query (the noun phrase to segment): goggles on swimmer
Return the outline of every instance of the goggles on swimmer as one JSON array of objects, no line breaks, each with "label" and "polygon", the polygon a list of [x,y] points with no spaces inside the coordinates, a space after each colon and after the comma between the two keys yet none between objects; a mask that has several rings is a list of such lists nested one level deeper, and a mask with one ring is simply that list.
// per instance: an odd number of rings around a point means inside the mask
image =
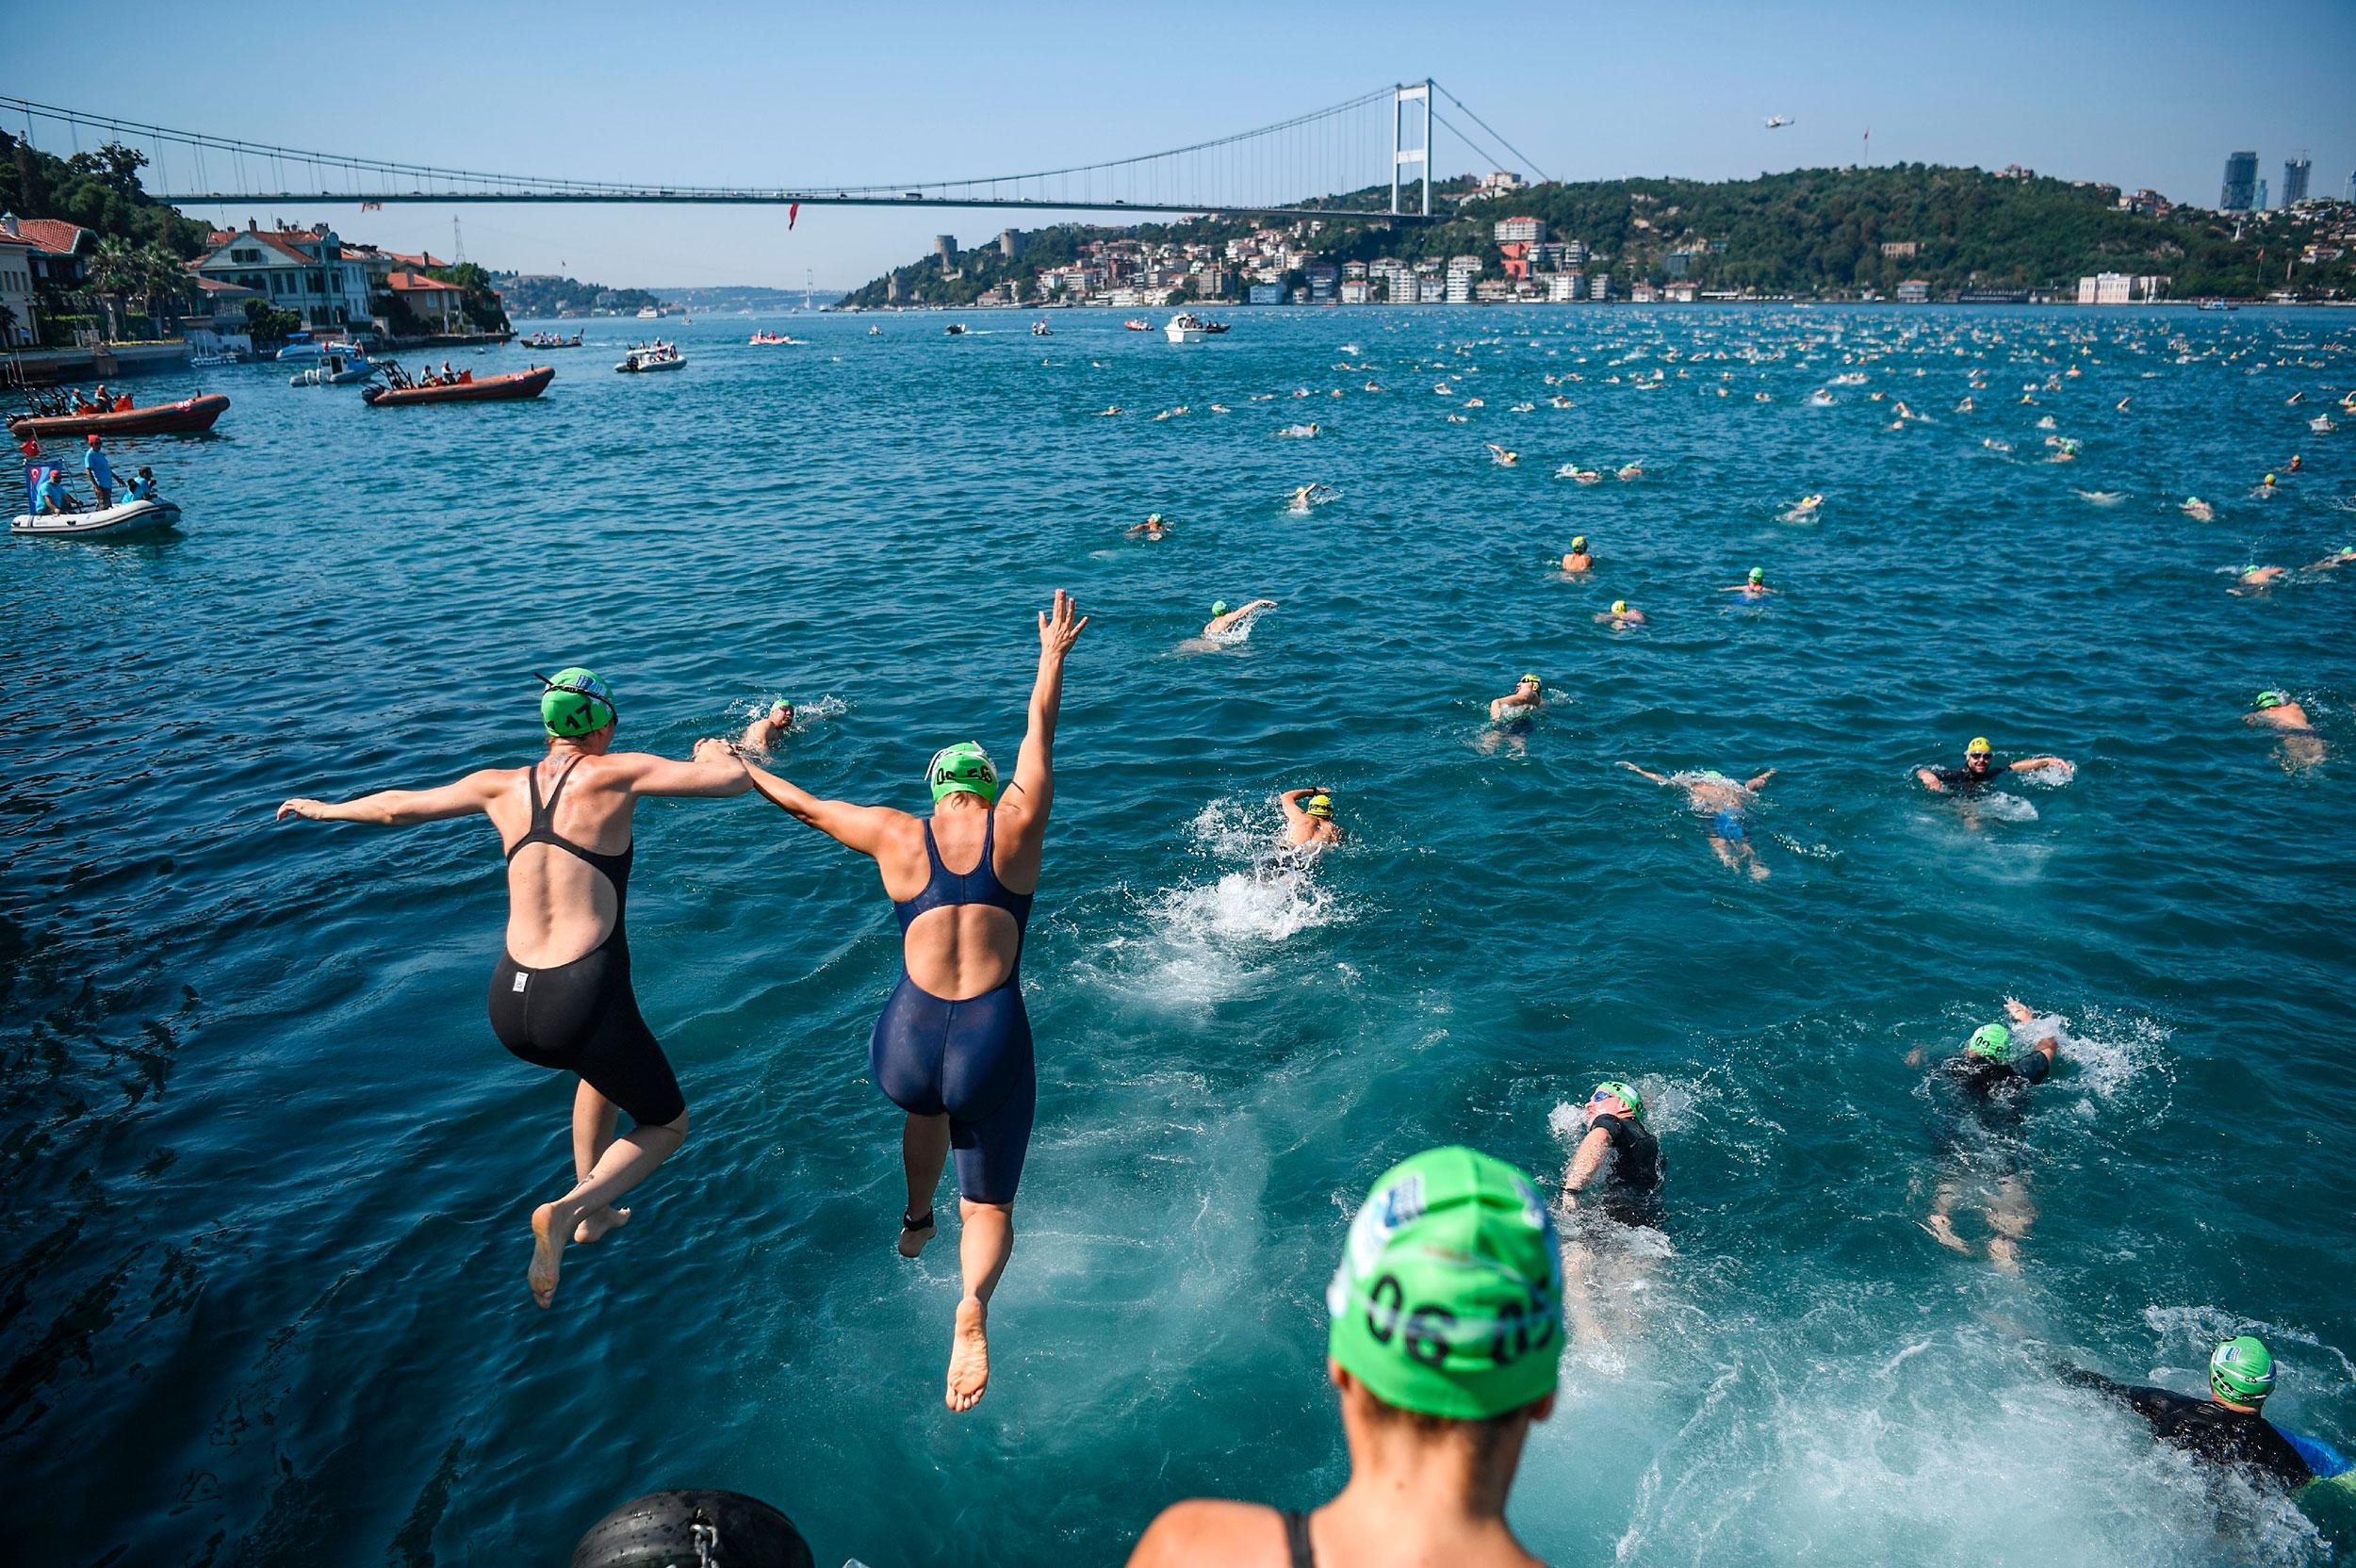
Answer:
[{"label": "goggles on swimmer", "polygon": [[562,668],[552,677],[533,672],[544,687],[539,702],[545,728],[551,736],[577,737],[594,732],[618,722],[618,712],[609,686],[596,673],[579,665]]},{"label": "goggles on swimmer", "polygon": [[1302,807],[1304,813],[1310,816],[1329,821],[1333,815],[1333,804],[1329,796],[1323,793],[1317,793],[1310,797]]},{"label": "goggles on swimmer", "polygon": [[1598,1084],[1589,1098],[1588,1103],[1592,1105],[1601,1099],[1615,1098],[1627,1105],[1631,1115],[1640,1122],[1645,1118],[1643,1097],[1633,1086],[1622,1081],[1611,1080]]}]

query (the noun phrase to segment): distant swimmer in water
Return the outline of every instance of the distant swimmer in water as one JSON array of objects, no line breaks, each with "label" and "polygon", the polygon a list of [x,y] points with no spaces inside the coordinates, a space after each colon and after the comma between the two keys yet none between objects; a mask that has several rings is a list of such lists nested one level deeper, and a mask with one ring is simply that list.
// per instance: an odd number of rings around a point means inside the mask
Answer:
[{"label": "distant swimmer in water", "polygon": [[1582,484],[1592,484],[1600,482],[1604,476],[1600,470],[1580,468],[1575,462],[1562,465],[1557,471],[1555,477],[1571,479]]},{"label": "distant swimmer in water", "polygon": [[1112,405],[1099,412],[1097,416],[1114,416],[1121,414],[1125,411],[1119,405]]},{"label": "distant swimmer in water", "polygon": [[2300,472],[2303,468],[2303,456],[2295,453],[2288,461],[2285,471],[2294,473]]},{"label": "distant swimmer in water", "polygon": [[2350,1462],[2329,1445],[2282,1430],[2262,1413],[2275,1385],[2277,1364],[2262,1339],[2243,1334],[2217,1346],[2210,1358],[2208,1397],[2187,1396],[2156,1386],[2123,1384],[2075,1365],[2061,1366],[2058,1377],[2067,1384],[2094,1391],[2127,1407],[2144,1419],[2155,1439],[2220,1471],[2233,1472],[2245,1480],[2297,1492],[2313,1482],[2348,1475]]},{"label": "distant swimmer in water", "polygon": [[2356,564],[2356,545],[2339,547],[2333,553],[2309,564],[2305,569],[2309,571],[2331,570],[2347,564]]},{"label": "distant swimmer in water", "polygon": [[1288,510],[1304,513],[1314,507],[1337,498],[1341,492],[1320,482],[1311,482],[1298,487],[1291,492],[1288,501]]},{"label": "distant swimmer in water", "polygon": [[2116,412],[2124,413],[2128,412],[2132,397],[2122,397],[2114,407]]},{"label": "distant swimmer in water", "polygon": [[1204,625],[1201,636],[1212,638],[1237,630],[1263,612],[1278,607],[1275,600],[1254,599],[1238,608],[1230,609],[1224,600],[1216,601],[1212,607],[1211,619]]},{"label": "distant swimmer in water", "polygon": [[2210,503],[2197,497],[2188,497],[2180,505],[2179,511],[2197,521],[2211,521],[2214,517],[2214,510]]},{"label": "distant swimmer in water", "polygon": [[1586,536],[1580,534],[1572,540],[1569,551],[1562,558],[1561,566],[1562,571],[1576,575],[1584,574],[1592,570],[1595,564],[1593,555],[1589,552]]},{"label": "distant swimmer in water", "polygon": [[1615,478],[1622,482],[1631,482],[1644,477],[1644,469],[1634,462],[1623,466],[1615,471]]},{"label": "distant swimmer in water", "polygon": [[1167,537],[1170,526],[1160,513],[1152,513],[1142,521],[1130,527],[1126,531],[1126,536],[1142,538],[1151,541],[1157,541]]},{"label": "distant swimmer in water", "polygon": [[[2026,1184],[2020,1134],[2028,1088],[2049,1077],[2063,1039],[2064,1020],[2041,1014],[2008,997],[2004,1004],[2011,1022],[1990,1022],[1976,1029],[1960,1053],[1942,1060],[1936,1070],[1947,1102],[1941,1107],[1940,1145],[1948,1162],[1922,1227],[1943,1246],[1970,1257],[1974,1249],[1955,1231],[1952,1216],[1968,1187],[1975,1190],[1988,1231],[1987,1256],[2001,1272],[2019,1273],[2019,1248],[2037,1216]],[[1906,1056],[1908,1066],[1921,1066],[1926,1054],[1920,1047]]]},{"label": "distant swimmer in water", "polygon": [[1631,607],[1626,600],[1615,600],[1607,612],[1599,612],[1594,617],[1597,623],[1610,625],[1614,630],[1647,624],[1647,619],[1644,612]]},{"label": "distant swimmer in water", "polygon": [[1507,449],[1496,443],[1485,443],[1485,447],[1491,455],[1494,462],[1500,466],[1514,466],[1518,461],[1518,453]]},{"label": "distant swimmer in water", "polygon": [[1068,653],[1088,621],[1059,589],[1049,611],[1039,615],[1039,658],[1013,780],[1003,789],[991,759],[976,742],[958,743],[935,753],[924,773],[933,806],[929,820],[887,808],[820,799],[756,766],[749,770],[754,788],[796,819],[873,859],[903,933],[903,974],[872,1031],[868,1062],[875,1085],[906,1114],[901,1145],[908,1195],[896,1246],[902,1256],[915,1258],[936,1232],[932,1200],[946,1157],[954,1151],[962,1230],[959,1248],[963,1290],[956,1314],[944,1399],[952,1411],[968,1411],[983,1396],[989,1378],[986,1309],[1013,1250],[1012,1211],[1033,1129],[1037,1093],[1033,1038],[1021,988],[1020,958],[1038,883],[1053,792],[1052,753]]},{"label": "distant swimmer in water", "polygon": [[2301,705],[2277,691],[2267,690],[2257,694],[2251,710],[2244,715],[2244,722],[2274,731],[2281,739],[2280,754],[2286,770],[2315,765],[2326,759],[2326,743]]},{"label": "distant swimmer in water", "polygon": [[1778,515],[1778,520],[1789,523],[1812,521],[1823,503],[1824,498],[1821,494],[1811,494],[1802,498]]},{"label": "distant swimmer in water", "polygon": [[[632,807],[642,797],[735,797],[752,788],[745,768],[726,741],[699,740],[689,761],[612,749],[619,713],[607,683],[585,668],[568,667],[545,679],[540,710],[548,743],[544,758],[529,768],[480,770],[439,789],[380,792],[337,804],[299,797],[282,803],[276,817],[403,825],[483,813],[504,843],[510,908],[503,953],[489,986],[489,1021],[501,1044],[529,1064],[579,1075],[571,1117],[576,1183],[564,1197],[534,1209],[529,1284],[540,1306],[551,1305],[566,1244],[594,1242],[627,1222],[631,1211],[612,1206],[680,1146],[688,1127],[687,1107],[674,1073],[634,999],[624,915],[633,854]],[[765,750],[791,716],[774,710],[746,727],[742,744]],[[633,1130],[616,1139],[617,1109],[631,1115]]]},{"label": "distant swimmer in water", "polygon": [[2230,568],[2235,575],[2235,584],[2228,589],[2228,593],[2245,596],[2265,593],[2287,575],[2288,568],[2279,565],[2246,564],[2236,568]]},{"label": "distant swimmer in water", "polygon": [[1285,848],[1339,844],[1344,834],[1334,820],[1334,809],[1330,792],[1320,787],[1289,790],[1280,794],[1279,803],[1284,817],[1284,841]]},{"label": "distant swimmer in water", "polygon": [[1526,727],[1543,707],[1542,682],[1536,674],[1526,674],[1518,679],[1513,692],[1492,700],[1487,707],[1491,723],[1503,727]]},{"label": "distant swimmer in water", "polygon": [[1680,788],[1686,792],[1690,808],[1706,823],[1706,836],[1714,854],[1728,870],[1746,871],[1753,879],[1765,880],[1770,870],[1759,860],[1748,831],[1748,815],[1759,791],[1774,776],[1776,770],[1769,769],[1742,783],[1713,769],[1663,776],[1624,760],[1619,765],[1657,784]]},{"label": "distant swimmer in water", "polygon": [[1530,1426],[1553,1413],[1562,1346],[1561,1239],[1534,1184],[1513,1167],[1465,1147],[1429,1150],[1384,1172],[1359,1209],[1325,1298],[1330,1326],[1325,1374],[1337,1393],[1350,1470],[1340,1494],[1307,1513],[1226,1500],[1188,1499],[1163,1511],[1137,1544],[1128,1568],[1369,1568],[1444,1563],[1449,1568],[1541,1568],[1514,1536],[1505,1511]]},{"label": "distant swimmer in water", "polygon": [[1755,566],[1749,570],[1745,582],[1722,589],[1721,592],[1736,594],[1747,599],[1755,599],[1777,592],[1767,585],[1765,573],[1762,567]]},{"label": "distant swimmer in water", "polygon": [[1274,433],[1279,438],[1309,438],[1317,436],[1320,431],[1320,426],[1313,422],[1296,424],[1283,428]]},{"label": "distant swimmer in water", "polygon": [[1991,743],[1987,737],[1974,737],[1969,743],[1961,768],[1917,767],[1915,776],[1929,791],[1967,797],[1976,795],[2009,774],[2032,770],[2056,768],[2074,774],[2074,766],[2060,757],[2045,755],[2018,759],[2000,767],[1996,764]]}]

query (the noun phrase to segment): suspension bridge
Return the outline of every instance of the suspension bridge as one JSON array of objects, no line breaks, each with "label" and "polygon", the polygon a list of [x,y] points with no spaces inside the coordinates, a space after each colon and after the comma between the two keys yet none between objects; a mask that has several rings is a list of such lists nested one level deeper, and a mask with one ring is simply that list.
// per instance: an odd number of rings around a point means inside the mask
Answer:
[{"label": "suspension bridge", "polygon": [[[1436,134],[1444,130],[1494,169],[1510,167],[1498,148],[1543,178],[1543,172],[1439,83],[1427,79],[1385,86],[1282,122],[1170,150],[1037,172],[972,178],[764,187],[594,181],[498,173],[303,150],[147,123],[0,95],[0,117],[24,122],[25,141],[60,157],[117,142],[148,155],[145,187],[155,198],[183,206],[499,204],[672,204],[1000,208],[1140,213],[1386,217],[1413,222],[1432,219]],[[1465,124],[1441,111],[1442,98]]]}]

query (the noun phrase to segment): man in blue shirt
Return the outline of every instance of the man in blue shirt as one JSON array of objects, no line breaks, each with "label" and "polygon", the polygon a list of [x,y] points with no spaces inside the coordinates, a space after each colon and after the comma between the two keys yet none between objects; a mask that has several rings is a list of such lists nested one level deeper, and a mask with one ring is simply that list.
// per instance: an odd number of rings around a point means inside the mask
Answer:
[{"label": "man in blue shirt", "polygon": [[87,476],[95,495],[98,507],[104,509],[113,505],[112,494],[114,482],[108,461],[103,449],[100,436],[94,433],[87,435],[87,448],[84,464]]}]

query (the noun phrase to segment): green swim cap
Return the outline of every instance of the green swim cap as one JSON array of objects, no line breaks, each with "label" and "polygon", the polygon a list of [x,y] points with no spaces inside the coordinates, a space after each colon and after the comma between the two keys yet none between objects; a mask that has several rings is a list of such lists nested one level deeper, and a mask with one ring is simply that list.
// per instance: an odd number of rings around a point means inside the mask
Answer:
[{"label": "green swim cap", "polygon": [[2017,1053],[2011,1030],[2003,1023],[1990,1023],[1982,1026],[1974,1032],[1966,1047],[1966,1054],[2003,1064],[2011,1062]]},{"label": "green swim cap", "polygon": [[926,780],[935,804],[953,792],[970,792],[994,804],[999,792],[998,776],[993,763],[980,743],[967,741],[942,748],[934,755],[927,766]]},{"label": "green swim cap", "polygon": [[2263,1341],[2245,1334],[2217,1346],[2210,1360],[2210,1386],[2218,1397],[2244,1404],[2259,1404],[2272,1393],[2274,1379],[2274,1361]]},{"label": "green swim cap", "polygon": [[1612,1080],[1599,1083],[1590,1096],[1591,1104],[1595,1096],[1608,1093],[1619,1099],[1628,1105],[1631,1113],[1640,1123],[1644,1120],[1644,1105],[1641,1094],[1631,1086],[1622,1081]]},{"label": "green swim cap", "polygon": [[1748,580],[1755,583],[1763,582],[1766,575],[1762,567],[1756,566],[1751,568],[1748,577]]},{"label": "green swim cap", "polygon": [[2258,694],[2254,700],[2254,707],[2263,710],[2285,704],[2285,699],[2279,692],[2268,690]]},{"label": "green swim cap", "polygon": [[539,702],[545,728],[549,735],[567,738],[587,735],[616,722],[618,715],[610,688],[597,675],[582,666],[570,666],[560,670],[552,677],[541,676],[545,687]]},{"label": "green swim cap", "polygon": [[1227,601],[1220,599],[1216,601],[1212,607],[1211,613],[1215,616],[1226,613],[1228,607]]},{"label": "green swim cap", "polygon": [[1345,1253],[1328,1287],[1329,1355],[1382,1401],[1401,1410],[1453,1420],[1484,1420],[1520,1409],[1554,1392],[1562,1345],[1560,1251],[1554,1223],[1534,1184],[1513,1167],[1466,1147],[1428,1150],[1395,1167],[1377,1182],[1351,1224]]}]

